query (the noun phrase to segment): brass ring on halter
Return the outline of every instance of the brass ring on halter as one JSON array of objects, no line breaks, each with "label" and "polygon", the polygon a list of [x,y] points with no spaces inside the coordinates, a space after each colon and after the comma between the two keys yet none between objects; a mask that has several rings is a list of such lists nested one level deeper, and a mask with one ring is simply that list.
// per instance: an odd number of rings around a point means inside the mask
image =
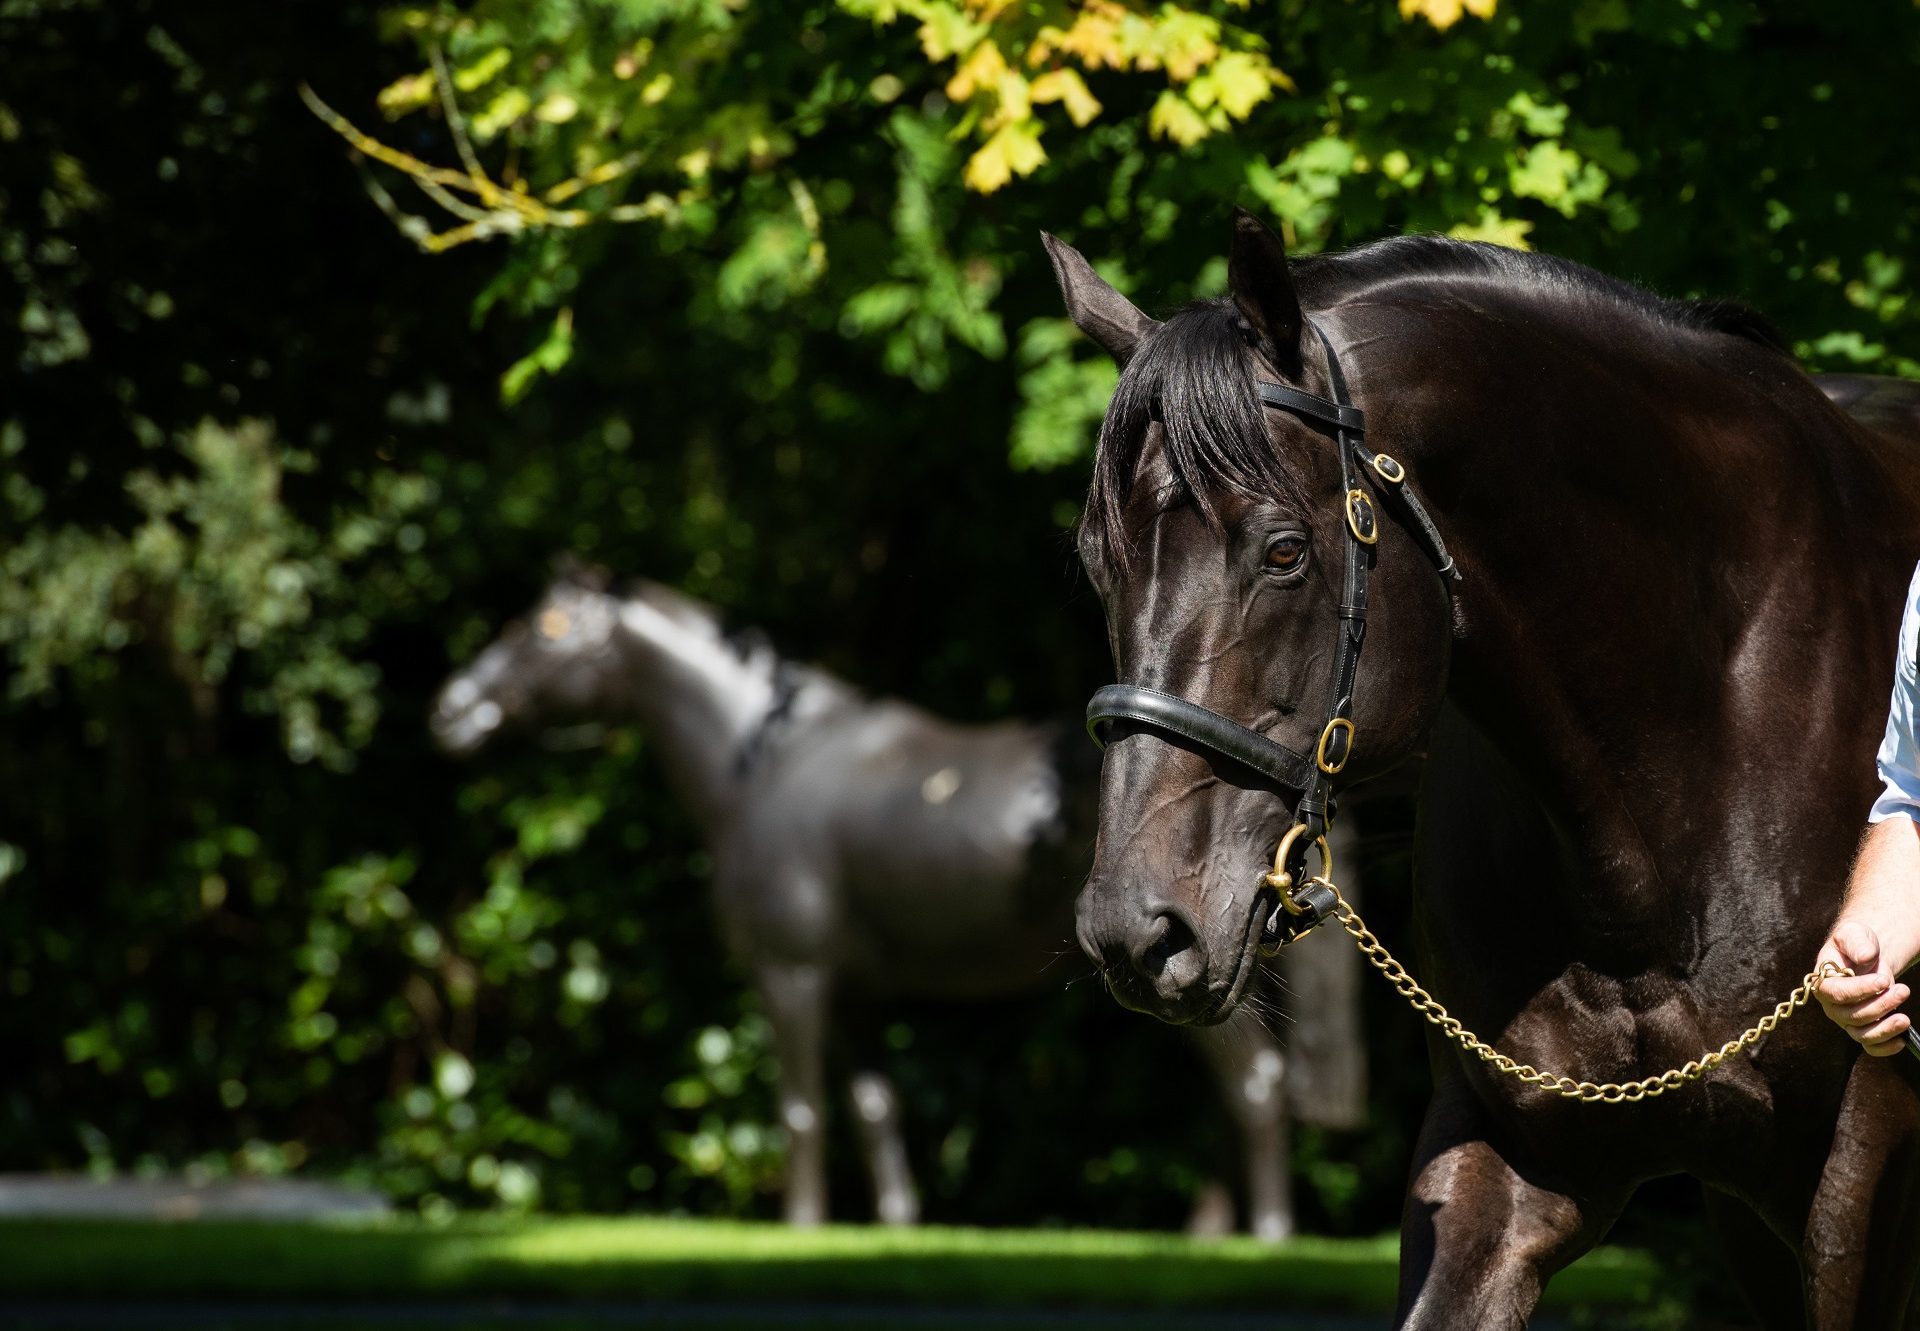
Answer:
[{"label": "brass ring on halter", "polygon": [[[1334,717],[1329,720],[1316,745],[1315,760],[1317,768],[1326,775],[1337,775],[1345,766],[1351,755],[1356,729],[1351,721],[1342,717]],[[1330,758],[1328,754],[1329,744],[1337,733],[1341,736],[1336,757]]]},{"label": "brass ring on halter", "polygon": [[1383,452],[1374,454],[1371,464],[1377,475],[1387,482],[1396,484],[1403,481],[1406,474],[1402,465],[1396,459]]},{"label": "brass ring on halter", "polygon": [[1349,528],[1356,540],[1363,544],[1372,545],[1376,543],[1378,532],[1376,516],[1368,493],[1364,489],[1354,488],[1347,492],[1345,503],[1345,514]]},{"label": "brass ring on halter", "polygon": [[[1283,836],[1276,851],[1273,871],[1264,877],[1264,884],[1278,891],[1282,903],[1289,913],[1297,915],[1303,913],[1301,908],[1295,904],[1292,897],[1293,877],[1285,866],[1294,844],[1307,829],[1306,823],[1295,823]],[[1332,879],[1333,860],[1325,836],[1321,835],[1314,839],[1313,845],[1321,860],[1320,879]]]}]

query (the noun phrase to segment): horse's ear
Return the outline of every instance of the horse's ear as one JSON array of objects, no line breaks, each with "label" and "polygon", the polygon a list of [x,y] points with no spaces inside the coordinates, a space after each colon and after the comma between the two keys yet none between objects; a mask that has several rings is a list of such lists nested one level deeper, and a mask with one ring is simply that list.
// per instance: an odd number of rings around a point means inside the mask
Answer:
[{"label": "horse's ear", "polygon": [[1139,310],[1123,295],[1099,276],[1079,252],[1044,231],[1041,239],[1048,253],[1069,315],[1074,324],[1110,354],[1123,369],[1149,331],[1159,324]]},{"label": "horse's ear", "polygon": [[589,563],[572,552],[563,552],[555,557],[552,563],[553,577],[556,582],[570,585],[580,589],[595,592],[604,592],[611,583],[611,572],[605,566]]},{"label": "horse's ear", "polygon": [[1300,346],[1304,323],[1282,240],[1250,211],[1235,208],[1228,275],[1229,292],[1239,312],[1260,340],[1261,346],[1282,373],[1296,374],[1301,364]]}]

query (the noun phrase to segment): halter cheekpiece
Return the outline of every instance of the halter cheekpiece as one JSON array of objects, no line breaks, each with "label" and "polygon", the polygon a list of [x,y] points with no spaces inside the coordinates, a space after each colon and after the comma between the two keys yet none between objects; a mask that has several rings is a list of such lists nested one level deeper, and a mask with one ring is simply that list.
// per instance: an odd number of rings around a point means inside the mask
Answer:
[{"label": "halter cheekpiece", "polygon": [[[1104,748],[1116,723],[1194,742],[1260,775],[1284,791],[1299,793],[1293,825],[1279,843],[1273,871],[1264,878],[1262,892],[1275,892],[1279,901],[1264,925],[1262,946],[1270,950],[1304,935],[1328,916],[1337,898],[1326,881],[1330,866],[1323,835],[1334,814],[1333,778],[1345,767],[1353,751],[1352,693],[1366,630],[1368,577],[1379,528],[1372,490],[1395,497],[1444,581],[1460,578],[1435,524],[1406,482],[1405,468],[1390,455],[1366,451],[1364,413],[1351,400],[1339,360],[1323,328],[1308,320],[1324,351],[1332,400],[1281,383],[1257,381],[1261,403],[1333,429],[1342,478],[1345,554],[1331,698],[1312,754],[1303,754],[1188,699],[1136,685],[1110,684],[1095,691],[1087,710],[1087,728],[1095,743]],[[1305,867],[1308,848],[1319,849],[1321,875],[1308,878]]]}]

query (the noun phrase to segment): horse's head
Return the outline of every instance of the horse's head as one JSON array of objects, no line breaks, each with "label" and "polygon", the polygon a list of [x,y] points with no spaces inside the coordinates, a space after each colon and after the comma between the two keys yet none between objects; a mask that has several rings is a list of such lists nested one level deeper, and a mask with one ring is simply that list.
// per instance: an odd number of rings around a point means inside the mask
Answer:
[{"label": "horse's head", "polygon": [[[1297,752],[1314,755],[1332,708],[1348,532],[1342,470],[1333,429],[1261,404],[1261,380],[1329,396],[1328,359],[1302,311],[1279,239],[1250,215],[1237,215],[1226,298],[1195,303],[1156,324],[1099,277],[1076,251],[1047,239],[1071,318],[1120,362],[1122,375],[1104,421],[1080,543],[1083,561],[1104,602],[1118,679],[1201,705]],[[1094,869],[1078,903],[1079,938],[1124,1004],[1175,1022],[1222,1020],[1243,994],[1275,896],[1260,889],[1298,796],[1202,744],[1122,722],[1108,732]],[[1350,709],[1353,740],[1341,784],[1381,771],[1409,753],[1433,718],[1442,691],[1449,633],[1447,601],[1426,555],[1382,504],[1377,544],[1359,548],[1371,571],[1371,621]],[[1394,387],[1357,352],[1344,358],[1355,399],[1370,413]],[[1337,345],[1353,333],[1331,311],[1319,316]],[[1394,443],[1390,434],[1369,436],[1370,451]]]},{"label": "horse's head", "polygon": [[620,667],[616,638],[620,603],[608,593],[606,572],[563,561],[541,599],[525,616],[510,623],[496,640],[442,686],[428,723],[440,746],[457,755],[472,754],[504,729],[586,714],[602,699],[609,675]]}]

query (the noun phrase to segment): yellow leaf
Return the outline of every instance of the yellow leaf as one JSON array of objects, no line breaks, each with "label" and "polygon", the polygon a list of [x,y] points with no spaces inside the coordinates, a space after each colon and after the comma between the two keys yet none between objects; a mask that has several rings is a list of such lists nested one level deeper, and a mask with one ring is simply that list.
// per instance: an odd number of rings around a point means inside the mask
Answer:
[{"label": "yellow leaf", "polygon": [[931,0],[922,7],[918,6],[911,11],[922,19],[919,36],[923,51],[929,60],[942,61],[974,48],[988,32],[986,26],[974,22],[964,13],[950,4]]},{"label": "yellow leaf", "polygon": [[1165,89],[1157,98],[1151,111],[1149,123],[1150,132],[1157,138],[1171,138],[1183,146],[1190,146],[1208,135],[1209,129],[1204,118],[1197,109],[1174,89]]},{"label": "yellow leaf", "polygon": [[534,114],[535,118],[545,123],[562,124],[571,120],[579,113],[579,104],[573,97],[565,93],[554,93],[542,101],[535,109]]},{"label": "yellow leaf", "polygon": [[475,139],[484,141],[492,138],[532,109],[531,99],[521,88],[509,87],[497,94],[487,106],[470,120],[469,127]]},{"label": "yellow leaf", "polygon": [[989,123],[989,129],[1007,121],[1020,121],[1028,119],[1031,114],[1030,88],[1026,79],[1016,71],[1008,70],[999,81],[995,90],[1000,107]]},{"label": "yellow leaf", "polygon": [[1445,30],[1467,13],[1483,19],[1491,17],[1496,8],[1497,0],[1399,0],[1399,8],[1403,19],[1410,20],[1416,17],[1423,17],[1437,29]]},{"label": "yellow leaf", "polygon": [[463,92],[475,91],[500,73],[511,62],[511,52],[505,46],[494,49],[472,63],[456,70],[452,77],[456,88]]},{"label": "yellow leaf", "polygon": [[1045,62],[1057,53],[1073,56],[1088,68],[1124,68],[1128,62],[1128,53],[1122,42],[1123,21],[1129,17],[1119,6],[1100,0],[1090,0],[1070,27],[1064,30],[1053,26],[1042,27],[1028,53],[1029,62],[1037,65]]},{"label": "yellow leaf", "polygon": [[376,100],[381,111],[391,120],[428,105],[434,97],[434,78],[430,72],[422,72],[399,78],[379,92]]},{"label": "yellow leaf", "polygon": [[1046,160],[1046,154],[1039,142],[1040,127],[1034,120],[1004,123],[970,159],[963,176],[966,185],[977,192],[990,193],[1004,186],[1016,175],[1028,176]]},{"label": "yellow leaf", "polygon": [[1055,69],[1035,79],[1028,90],[1031,101],[1037,104],[1061,102],[1074,124],[1083,127],[1097,117],[1102,108],[1101,104],[1092,94],[1077,71],[1070,69]]},{"label": "yellow leaf", "polygon": [[1260,55],[1247,52],[1228,52],[1221,55],[1207,72],[1194,80],[1188,91],[1188,96],[1195,106],[1205,109],[1216,105],[1236,120],[1245,120],[1259,103],[1270,97],[1275,86],[1288,86],[1285,77]]},{"label": "yellow leaf", "polygon": [[966,101],[983,89],[997,87],[1009,70],[997,45],[991,39],[980,43],[960,65],[945,87],[947,96],[957,102]]},{"label": "yellow leaf", "polygon": [[1170,79],[1185,83],[1221,53],[1218,45],[1219,23],[1210,17],[1168,6],[1153,23],[1137,62],[1141,68],[1164,67]]}]

